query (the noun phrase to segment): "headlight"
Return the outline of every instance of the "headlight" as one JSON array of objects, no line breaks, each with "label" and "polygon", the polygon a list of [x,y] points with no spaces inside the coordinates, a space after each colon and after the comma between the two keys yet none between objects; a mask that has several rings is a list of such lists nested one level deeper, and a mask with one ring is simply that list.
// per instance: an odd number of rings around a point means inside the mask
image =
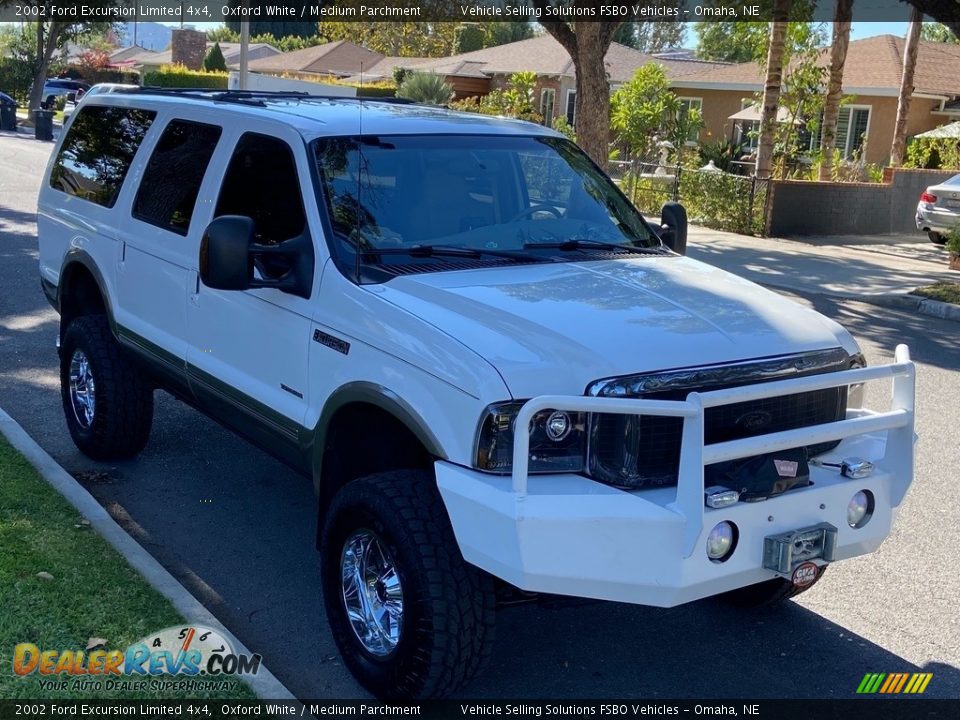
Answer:
[{"label": "headlight", "polygon": [[[848,386],[848,393],[847,408],[862,409],[864,402],[864,383],[859,383]],[[857,369],[867,367],[867,362],[863,353],[857,353],[850,357],[849,366],[850,369]]]},{"label": "headlight", "polygon": [[[530,452],[529,472],[583,472],[586,442],[586,414],[553,410],[545,410],[534,414],[528,431]],[[510,473],[512,469],[514,443],[515,419],[524,402],[508,402],[490,406],[481,420],[478,435],[475,457],[475,464],[478,469],[498,473]]]}]

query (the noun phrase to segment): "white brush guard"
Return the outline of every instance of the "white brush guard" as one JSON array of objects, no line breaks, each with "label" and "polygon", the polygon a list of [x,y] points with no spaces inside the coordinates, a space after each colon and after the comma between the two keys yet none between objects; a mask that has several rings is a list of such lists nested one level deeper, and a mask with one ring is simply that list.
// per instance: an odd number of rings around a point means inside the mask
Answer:
[{"label": "white brush guard", "polygon": [[[527,428],[534,414],[542,410],[682,417],[684,421],[678,486],[640,491],[620,490],[577,474],[528,475],[529,433],[516,433],[512,478],[483,473],[442,461],[436,463],[436,477],[464,559],[524,590],[545,592],[668,607],[784,575],[764,567],[765,538],[827,523],[837,529],[831,553],[835,561],[873,552],[887,536],[913,477],[915,370],[906,345],[899,345],[892,364],[784,380],[688,395],[685,401],[604,398],[571,396],[539,396],[523,404],[514,427]],[[845,420],[715,444],[704,445],[704,409],[718,406],[881,380],[892,379],[892,400],[889,412],[849,409]],[[811,485],[759,502],[741,502],[717,510],[704,505],[704,467],[710,464],[841,439],[837,448],[817,457],[825,463],[856,455],[875,463],[875,471],[865,479],[848,479],[832,468],[810,463]],[[723,563],[709,560],[705,547],[707,533],[721,520],[735,524],[739,537],[734,551]],[[846,509],[854,493],[868,489],[875,499],[871,519],[859,530],[848,526]]]}]

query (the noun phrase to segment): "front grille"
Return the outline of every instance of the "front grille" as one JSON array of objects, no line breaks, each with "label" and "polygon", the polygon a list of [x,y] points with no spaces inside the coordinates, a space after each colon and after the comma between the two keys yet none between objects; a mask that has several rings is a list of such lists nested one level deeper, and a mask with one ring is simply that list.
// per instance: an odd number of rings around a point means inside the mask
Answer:
[{"label": "front grille", "polygon": [[[592,477],[612,485],[633,489],[677,485],[681,448],[682,419],[650,416],[596,415],[591,419],[590,444],[588,469]],[[705,412],[705,443],[710,444],[841,420],[846,414],[847,390],[845,386],[708,408]],[[663,400],[682,400],[693,390],[705,391],[756,383],[761,376],[761,382],[846,369],[849,361],[846,354],[833,353],[829,358],[822,356],[817,362],[784,364],[783,358],[775,359],[779,366],[772,372],[759,372],[763,363],[735,367],[719,365],[711,383],[711,368],[699,368],[678,373],[634,378],[638,386],[652,389],[631,396]],[[809,455],[819,454],[837,445],[838,441],[810,445],[806,448]],[[699,383],[692,387],[683,387],[683,378],[695,378]],[[653,386],[670,388],[658,391],[652,390]],[[741,374],[743,379],[737,382],[736,374]]]}]

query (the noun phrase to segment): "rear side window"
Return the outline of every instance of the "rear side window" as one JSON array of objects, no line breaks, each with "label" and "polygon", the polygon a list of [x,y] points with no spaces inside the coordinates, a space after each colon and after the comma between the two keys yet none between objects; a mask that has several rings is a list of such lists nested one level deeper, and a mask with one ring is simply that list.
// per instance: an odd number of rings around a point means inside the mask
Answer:
[{"label": "rear side window", "polygon": [[132,160],[156,114],[152,111],[130,108],[98,106],[89,106],[82,109],[74,119],[51,172],[50,183],[53,188],[108,208],[114,207]]},{"label": "rear side window", "polygon": [[199,190],[209,163],[221,134],[221,127],[182,120],[173,120],[165,128],[152,155],[142,178],[133,207],[132,213],[135,218],[181,235],[187,234]]}]

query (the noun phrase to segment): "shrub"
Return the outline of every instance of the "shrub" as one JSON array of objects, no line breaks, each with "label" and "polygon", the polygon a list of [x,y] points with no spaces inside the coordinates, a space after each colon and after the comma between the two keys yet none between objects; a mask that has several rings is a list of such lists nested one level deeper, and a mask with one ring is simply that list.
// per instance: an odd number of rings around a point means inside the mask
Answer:
[{"label": "shrub", "polygon": [[397,96],[415,101],[433,105],[447,105],[452,101],[454,94],[452,87],[445,82],[442,76],[433,73],[415,72],[409,72],[404,78],[396,92]]},{"label": "shrub", "polygon": [[960,169],[960,138],[913,138],[907,148],[907,156],[904,166],[925,169]]},{"label": "shrub", "polygon": [[946,239],[945,248],[951,253],[955,255],[960,255],[960,224],[953,227],[946,235]]},{"label": "shrub", "polygon": [[208,72],[226,72],[227,68],[224,56],[218,42],[215,42],[213,46],[207,54],[203,62],[203,69]]},{"label": "shrub", "polygon": [[157,71],[148,72],[144,74],[143,82],[144,86],[151,86],[171,88],[190,88],[219,89],[226,90],[228,86],[228,74],[202,71],[191,71],[180,65],[168,65],[162,67]]},{"label": "shrub", "polygon": [[534,90],[537,79],[536,73],[529,71],[514,73],[509,79],[506,88],[497,88],[481,98],[467,98],[452,103],[451,107],[463,111],[515,118],[542,124],[543,118],[534,107]]},{"label": "shrub", "polygon": [[759,183],[752,178],[721,172],[697,171],[686,170],[681,172],[679,183],[679,198],[687,210],[689,217],[708,227],[748,234],[761,233],[763,228],[766,183]]}]

